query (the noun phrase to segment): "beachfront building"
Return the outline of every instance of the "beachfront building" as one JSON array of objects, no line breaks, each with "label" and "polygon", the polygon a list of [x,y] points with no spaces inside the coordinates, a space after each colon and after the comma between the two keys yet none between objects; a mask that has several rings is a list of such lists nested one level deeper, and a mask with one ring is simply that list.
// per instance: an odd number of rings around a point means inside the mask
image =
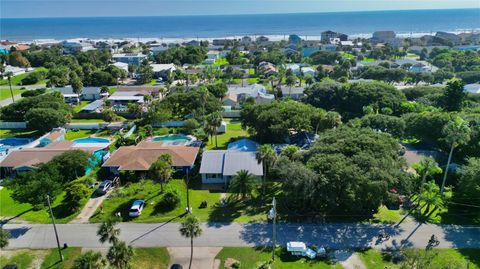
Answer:
[{"label": "beachfront building", "polygon": [[144,54],[140,53],[123,53],[119,54],[114,54],[112,55],[112,59],[117,62],[121,62],[123,63],[135,65],[139,65],[143,60],[147,59],[148,56]]},{"label": "beachfront building", "polygon": [[264,173],[262,163],[256,159],[256,153],[258,146],[258,144],[251,140],[247,139],[243,139],[236,141],[229,144],[227,150],[207,150],[203,152],[201,164],[199,172],[201,176],[203,184],[221,184],[226,188],[232,177],[236,175],[241,170],[246,170],[255,176],[260,181]]},{"label": "beachfront building", "polygon": [[63,53],[66,54],[74,54],[78,52],[82,52],[95,49],[94,48],[93,45],[90,43],[79,41],[63,41],[61,44],[63,48]]},{"label": "beachfront building", "polygon": [[348,39],[348,35],[341,33],[336,32],[328,30],[321,33],[321,41],[324,43],[332,43],[333,40],[337,39],[340,41],[347,41]]},{"label": "beachfront building", "polygon": [[108,172],[117,175],[122,171],[147,172],[155,161],[163,154],[169,154],[172,158],[172,168],[179,170],[192,169],[193,167],[199,151],[199,147],[179,146],[164,146],[162,142],[148,141],[143,141],[134,146],[122,146],[112,154],[108,160],[106,160],[102,167],[106,168]]}]

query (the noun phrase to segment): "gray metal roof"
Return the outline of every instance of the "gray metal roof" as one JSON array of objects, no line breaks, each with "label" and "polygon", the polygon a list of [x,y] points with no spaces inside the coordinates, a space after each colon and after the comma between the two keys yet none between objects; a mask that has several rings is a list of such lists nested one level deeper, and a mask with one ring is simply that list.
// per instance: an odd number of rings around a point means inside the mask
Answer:
[{"label": "gray metal roof", "polygon": [[223,170],[224,156],[227,151],[225,150],[208,150],[203,152],[200,170],[200,173],[205,174],[221,174]]},{"label": "gray metal roof", "polygon": [[246,152],[230,151],[225,154],[224,161],[223,176],[231,176],[236,175],[238,171],[242,170],[246,170],[254,175],[259,176],[263,176],[263,169],[262,164],[257,161],[255,152]]},{"label": "gray metal roof", "polygon": [[208,150],[203,153],[200,170],[200,174],[222,174],[225,176],[231,176],[236,175],[238,171],[242,170],[246,170],[256,176],[263,176],[263,168],[262,164],[257,161],[255,152],[242,152],[231,150]]},{"label": "gray metal roof", "polygon": [[100,99],[86,105],[86,106],[81,109],[83,111],[94,111],[103,106],[104,101],[101,99]]}]

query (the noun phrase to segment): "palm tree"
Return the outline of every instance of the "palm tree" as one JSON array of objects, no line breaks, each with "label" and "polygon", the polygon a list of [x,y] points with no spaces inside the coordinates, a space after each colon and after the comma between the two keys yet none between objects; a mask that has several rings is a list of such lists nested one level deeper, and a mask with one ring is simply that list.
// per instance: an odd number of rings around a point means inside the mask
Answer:
[{"label": "palm tree", "polygon": [[172,159],[171,155],[167,154],[163,154],[151,165],[150,169],[150,173],[152,177],[153,180],[160,182],[161,186],[161,191],[163,194],[164,188],[164,184],[167,183],[174,171],[173,172],[172,165]]},{"label": "palm tree", "polygon": [[425,182],[426,182],[427,177],[431,176],[432,175],[437,174],[442,172],[442,170],[438,165],[436,161],[431,157],[428,156],[423,158],[422,159],[419,163],[416,163],[412,165],[413,167],[420,176],[421,178],[420,186],[423,187]]},{"label": "palm tree", "polygon": [[117,223],[116,221],[112,219],[108,219],[108,220],[102,223],[99,227],[97,234],[100,237],[99,240],[102,243],[108,242],[114,244],[118,241],[118,237],[120,233],[120,229],[116,227]]},{"label": "palm tree", "polygon": [[9,86],[11,94],[12,102],[15,102],[12,88],[11,78],[13,75],[13,73],[9,71],[10,72],[6,72],[5,74],[7,77],[9,84]]},{"label": "palm tree", "polygon": [[467,122],[458,117],[456,119],[450,122],[444,127],[442,131],[445,136],[445,141],[451,146],[447,163],[442,181],[441,192],[442,193],[444,192],[449,166],[450,165],[454,149],[458,146],[464,144],[468,143],[470,139],[471,130]]},{"label": "palm tree", "polygon": [[191,247],[190,256],[189,269],[191,268],[193,256],[193,239],[202,235],[202,230],[200,226],[199,221],[194,215],[190,214],[186,217],[186,218],[181,224],[180,230],[179,228],[180,233],[183,237],[190,238],[190,249]]},{"label": "palm tree", "polygon": [[8,246],[11,235],[8,231],[0,227],[0,249],[2,249]]},{"label": "palm tree", "polygon": [[232,179],[229,186],[231,192],[235,193],[236,195],[241,197],[241,199],[245,198],[247,195],[251,195],[257,184],[256,177],[248,171],[246,170],[241,170],[237,172],[237,173]]},{"label": "palm tree", "polygon": [[426,207],[425,214],[426,216],[430,212],[430,208],[432,207],[437,208],[442,208],[444,205],[444,199],[442,199],[442,195],[441,194],[440,189],[437,184],[433,181],[430,181],[425,184],[424,183],[423,190],[424,190],[418,197],[419,203],[423,202]]},{"label": "palm tree", "polygon": [[72,267],[72,269],[100,269],[105,267],[106,263],[106,262],[103,258],[101,253],[90,250],[82,254],[76,258]]},{"label": "palm tree", "polygon": [[122,241],[121,241],[114,243],[112,247],[111,246],[107,254],[107,258],[109,262],[114,268],[121,269],[125,269],[130,268],[129,264],[134,254],[133,248]]},{"label": "palm tree", "polygon": [[256,158],[258,162],[263,164],[264,175],[263,178],[263,194],[265,194],[266,184],[266,179],[269,168],[273,165],[276,159],[276,153],[274,149],[271,145],[265,144],[261,145],[256,153]]},{"label": "palm tree", "polygon": [[205,131],[212,136],[215,135],[215,145],[217,149],[218,147],[218,141],[217,136],[218,132],[217,131],[220,126],[221,126],[223,118],[220,112],[214,112],[206,116],[206,124]]}]

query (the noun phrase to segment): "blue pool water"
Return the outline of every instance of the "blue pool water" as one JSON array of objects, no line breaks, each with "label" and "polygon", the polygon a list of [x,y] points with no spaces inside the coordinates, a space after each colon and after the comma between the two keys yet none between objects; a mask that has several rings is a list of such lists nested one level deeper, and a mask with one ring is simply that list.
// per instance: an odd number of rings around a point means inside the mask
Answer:
[{"label": "blue pool water", "polygon": [[152,141],[158,142],[162,141],[167,141],[184,142],[190,142],[191,140],[192,139],[188,137],[183,135],[169,135],[167,136],[158,136],[153,138]]},{"label": "blue pool water", "polygon": [[110,140],[103,138],[91,137],[93,138],[87,137],[89,138],[81,138],[73,140],[73,142],[78,143],[110,143]]},{"label": "blue pool water", "polygon": [[0,139],[0,152],[3,152],[8,150],[9,149],[22,146],[27,144],[31,142],[31,139],[25,138],[13,138],[15,137],[11,138]]}]

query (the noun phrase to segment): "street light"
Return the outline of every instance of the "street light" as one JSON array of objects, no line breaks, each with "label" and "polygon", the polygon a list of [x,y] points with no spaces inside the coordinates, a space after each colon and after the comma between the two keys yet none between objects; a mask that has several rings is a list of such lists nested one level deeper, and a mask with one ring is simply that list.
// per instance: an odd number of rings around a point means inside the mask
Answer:
[{"label": "street light", "polygon": [[272,202],[272,207],[269,211],[268,216],[273,222],[272,229],[272,261],[276,260],[275,259],[276,238],[276,220],[277,216],[276,205],[276,201],[275,197],[273,197]]}]

